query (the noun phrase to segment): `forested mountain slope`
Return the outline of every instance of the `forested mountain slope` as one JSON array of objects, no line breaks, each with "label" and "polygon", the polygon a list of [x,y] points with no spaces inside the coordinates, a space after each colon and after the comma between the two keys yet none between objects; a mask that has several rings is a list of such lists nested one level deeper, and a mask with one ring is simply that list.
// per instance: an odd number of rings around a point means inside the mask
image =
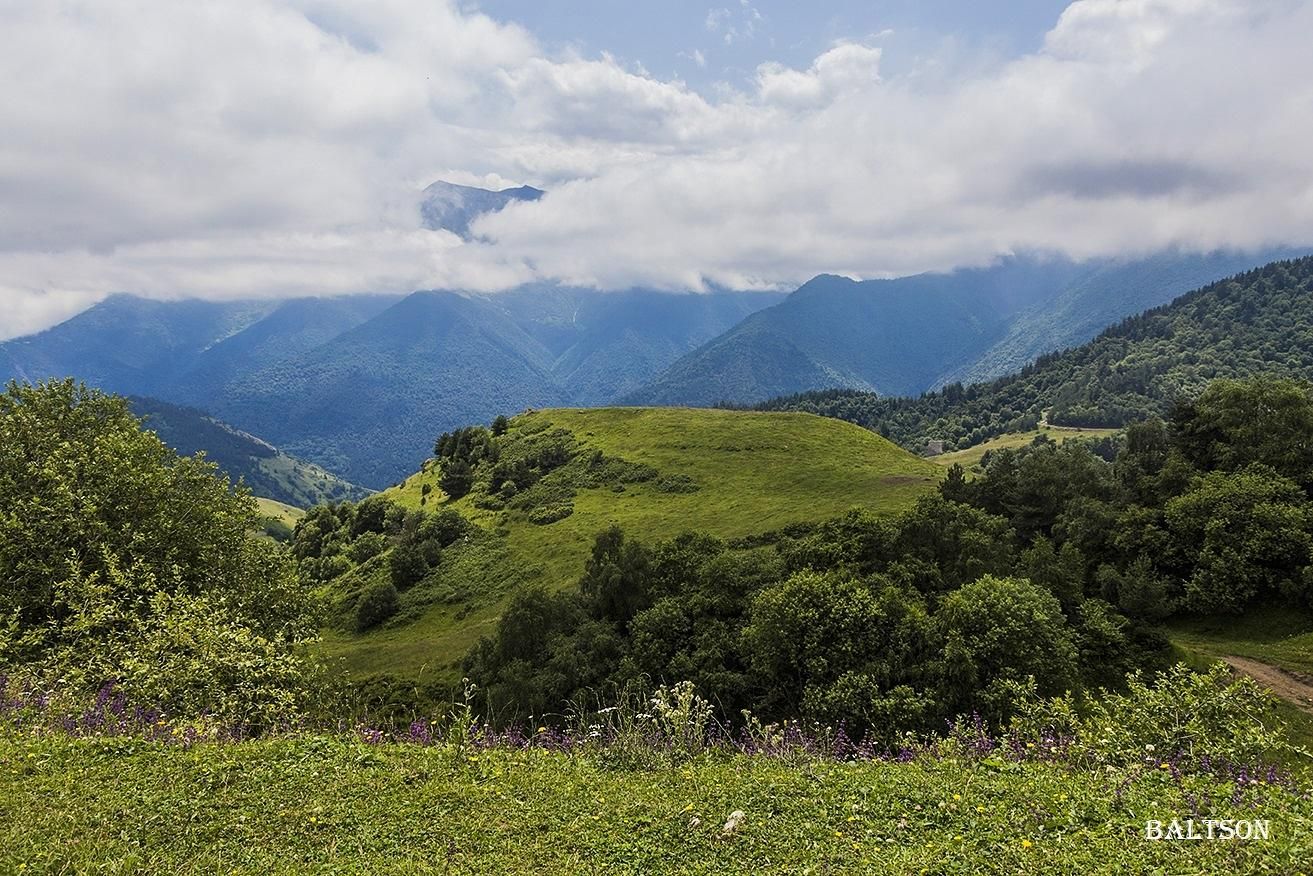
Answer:
[{"label": "forested mountain slope", "polygon": [[144,428],[157,434],[164,443],[183,456],[190,456],[203,451],[231,481],[242,479],[255,495],[299,508],[346,500],[357,501],[369,495],[370,491],[346,481],[316,465],[291,456],[263,440],[228,425],[198,410],[144,397],[128,398],[133,414],[144,419]]},{"label": "forested mountain slope", "polygon": [[1102,259],[1078,263],[1055,257],[1014,257],[987,268],[860,282],[824,275],[805,284],[779,305],[757,312],[721,336],[674,363],[652,383],[626,397],[631,403],[708,405],[720,402],[748,403],[806,390],[838,387],[878,392],[884,395],[915,395],[948,382],[991,379],[1012,372],[1041,354],[1088,340],[1116,320],[1164,303],[1203,284],[1295,253],[1271,252],[1194,254],[1170,252],[1133,260]]},{"label": "forested mountain slope", "polygon": [[1177,400],[1198,393],[1210,379],[1268,374],[1301,379],[1313,379],[1313,256],[1272,263],[1189,293],[1169,304],[1126,319],[1088,343],[1066,351],[1045,355],[1013,376],[965,387],[956,383],[918,398],[881,397],[872,393],[837,390],[806,393],[765,402],[759,409],[809,411],[852,421],[880,432],[909,448],[923,448],[928,440],[943,440],[947,450],[965,447],[1001,433],[1034,428],[1046,409],[1053,424],[1113,427],[1147,415],[1166,413]]}]

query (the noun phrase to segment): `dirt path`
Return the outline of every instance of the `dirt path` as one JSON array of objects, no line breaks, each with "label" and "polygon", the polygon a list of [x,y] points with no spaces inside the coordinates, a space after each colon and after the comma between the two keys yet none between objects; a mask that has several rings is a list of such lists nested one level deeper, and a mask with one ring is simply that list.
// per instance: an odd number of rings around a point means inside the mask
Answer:
[{"label": "dirt path", "polygon": [[1279,697],[1306,712],[1313,714],[1313,681],[1306,676],[1276,667],[1248,658],[1231,656],[1221,658],[1236,670],[1249,676],[1270,689]]}]

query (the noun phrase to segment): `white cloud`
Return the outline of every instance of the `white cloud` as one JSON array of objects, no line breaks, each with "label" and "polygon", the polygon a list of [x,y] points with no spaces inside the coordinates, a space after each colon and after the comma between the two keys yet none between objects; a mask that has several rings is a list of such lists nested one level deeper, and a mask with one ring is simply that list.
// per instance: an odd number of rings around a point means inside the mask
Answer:
[{"label": "white cloud", "polygon": [[[1313,52],[1313,4],[1293,0],[1081,0],[1069,7],[1036,54],[962,74],[918,73],[881,79],[879,39],[836,44],[805,69],[764,64],[750,83],[709,96],[603,57],[549,56],[526,31],[438,0],[230,0],[222,4],[80,0],[0,1],[0,336],[37,328],[109,292],[234,297],[442,287],[497,288],[536,276],[613,286],[787,285],[823,270],[873,276],[983,262],[1002,252],[1043,247],[1082,256],[1178,245],[1202,247],[1313,242]],[[438,177],[495,188],[527,182],[550,189],[547,197],[480,220],[476,230],[492,244],[463,244],[447,234],[416,231],[416,193]],[[744,34],[761,16],[742,0],[705,20],[711,32]]]}]

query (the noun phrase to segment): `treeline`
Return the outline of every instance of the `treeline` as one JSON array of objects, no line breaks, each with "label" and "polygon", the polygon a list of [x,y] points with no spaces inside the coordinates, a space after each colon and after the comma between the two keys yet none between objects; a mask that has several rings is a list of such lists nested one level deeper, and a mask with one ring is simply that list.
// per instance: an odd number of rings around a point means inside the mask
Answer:
[{"label": "treeline", "polygon": [[556,595],[532,588],[515,596],[493,636],[479,642],[464,667],[484,689],[490,711],[507,719],[561,712],[582,696],[627,685],[689,680],[731,715],[744,708],[771,719],[802,716],[886,734],[937,728],[946,719],[972,710],[994,720],[1005,717],[1028,676],[1042,694],[1119,684],[1129,670],[1163,663],[1170,648],[1154,624],[1180,612],[1240,612],[1260,602],[1311,602],[1313,399],[1302,383],[1262,380],[1214,383],[1196,401],[1178,406],[1169,422],[1153,419],[1132,425],[1112,449],[1038,439],[1031,447],[989,453],[976,479],[954,466],[938,494],[893,518],[857,512],[821,525],[778,534],[770,549],[743,549],[697,533],[650,545],[613,529],[600,535],[577,589]]},{"label": "treeline", "polygon": [[948,451],[968,447],[1003,433],[1034,429],[1046,409],[1053,424],[1087,427],[1118,427],[1153,416],[1166,416],[1177,401],[1198,394],[1210,380],[1267,374],[1313,380],[1313,257],[1273,263],[1192,292],[1167,305],[1127,319],[1081,347],[1042,356],[1016,374],[986,383],[970,385],[953,384],[918,398],[894,398],[853,390],[822,390],[775,399],[756,406],[759,410],[804,411],[847,420],[871,429],[914,451],[923,450],[929,440],[943,440]]}]

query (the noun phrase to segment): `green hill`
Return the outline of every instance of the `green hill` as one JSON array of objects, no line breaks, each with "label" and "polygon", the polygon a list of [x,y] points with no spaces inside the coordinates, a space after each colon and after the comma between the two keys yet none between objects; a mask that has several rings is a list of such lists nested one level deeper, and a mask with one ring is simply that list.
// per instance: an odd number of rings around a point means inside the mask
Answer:
[{"label": "green hill", "polygon": [[[480,636],[490,633],[505,598],[518,587],[537,581],[556,590],[576,583],[597,533],[614,524],[651,541],[697,529],[726,539],[746,539],[794,524],[824,520],[858,506],[885,513],[904,509],[938,482],[943,470],[856,426],[815,416],[678,409],[610,408],[542,410],[515,417],[500,440],[500,459],[509,464],[560,452],[557,465],[507,501],[505,489],[489,491],[486,470],[468,496],[450,502],[440,490],[441,467],[433,463],[382,496],[413,509],[454,508],[476,526],[444,551],[440,564],[419,584],[401,594],[401,612],[383,627],[362,635],[340,629],[327,634],[325,648],[358,672],[416,673],[426,668],[449,676],[456,662]],[[366,558],[327,584],[326,590],[339,604],[338,626],[345,628],[362,593],[388,576],[387,554]]]},{"label": "green hill", "polygon": [[1168,304],[1127,319],[1082,346],[1041,357],[1015,375],[967,387],[957,383],[917,398],[882,397],[873,393],[839,390],[804,393],[763,403],[758,409],[804,411],[836,417],[869,427],[909,448],[920,449],[930,440],[942,440],[946,450],[962,449],[1001,434],[1035,429],[1047,409],[1051,424],[1088,427],[1113,427],[1169,410],[1176,401],[1195,395],[1212,379],[1266,374],[1308,380],[1313,378],[1313,257],[1277,262],[1198,289]]}]

